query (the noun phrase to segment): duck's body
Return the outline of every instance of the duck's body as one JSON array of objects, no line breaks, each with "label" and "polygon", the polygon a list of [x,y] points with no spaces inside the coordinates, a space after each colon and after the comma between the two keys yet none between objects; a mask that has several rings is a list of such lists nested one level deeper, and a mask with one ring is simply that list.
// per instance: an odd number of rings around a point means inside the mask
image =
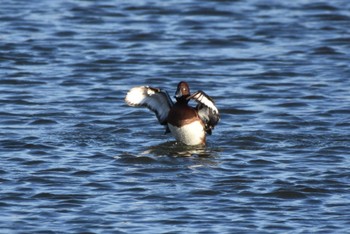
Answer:
[{"label": "duck's body", "polygon": [[206,137],[206,133],[205,133],[203,121],[199,117],[197,111],[193,108],[187,105],[177,102],[171,109],[168,115],[167,124],[170,131],[177,141],[181,142],[187,145],[194,145],[205,144]]},{"label": "duck's body", "polygon": [[[212,99],[202,91],[198,91],[191,96],[188,84],[185,82],[179,82],[175,96],[177,101],[174,105],[166,91],[161,91],[160,89],[143,86],[132,88],[128,93],[125,99],[126,103],[131,106],[144,106],[155,112],[160,124],[167,125],[166,132],[170,131],[177,141],[187,145],[204,145],[206,141],[206,133],[211,134],[211,131],[218,122],[220,118],[219,113]],[[198,102],[198,105],[194,108],[188,105],[189,99],[193,99]]]}]

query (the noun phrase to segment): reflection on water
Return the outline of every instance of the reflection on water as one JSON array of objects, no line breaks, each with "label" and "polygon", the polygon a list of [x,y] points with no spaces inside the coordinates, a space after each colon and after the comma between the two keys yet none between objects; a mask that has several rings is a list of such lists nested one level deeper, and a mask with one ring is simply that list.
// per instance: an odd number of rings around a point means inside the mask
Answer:
[{"label": "reflection on water", "polygon": [[181,144],[177,142],[166,142],[160,144],[148,147],[148,149],[142,152],[141,155],[151,155],[162,156],[183,157],[200,157],[213,158],[218,157],[219,153],[218,149],[211,148],[210,146],[204,146],[200,145],[196,146],[189,146]]}]

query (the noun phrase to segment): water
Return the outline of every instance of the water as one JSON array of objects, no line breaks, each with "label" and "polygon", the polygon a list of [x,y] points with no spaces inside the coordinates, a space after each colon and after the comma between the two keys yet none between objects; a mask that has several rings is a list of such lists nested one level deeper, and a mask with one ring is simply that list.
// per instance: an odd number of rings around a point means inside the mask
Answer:
[{"label": "water", "polygon": [[[213,0],[149,1],[26,1],[2,1],[0,11],[0,104],[0,181],[1,233],[349,233],[350,219],[350,157],[350,3],[346,0],[322,1],[217,1]],[[180,80],[189,81],[193,91],[204,90],[216,100],[222,118],[205,148],[176,146],[172,137],[163,135],[163,128],[157,124],[156,117],[146,110],[128,107],[122,102],[127,90],[134,86],[146,84],[166,89],[172,94]]]}]

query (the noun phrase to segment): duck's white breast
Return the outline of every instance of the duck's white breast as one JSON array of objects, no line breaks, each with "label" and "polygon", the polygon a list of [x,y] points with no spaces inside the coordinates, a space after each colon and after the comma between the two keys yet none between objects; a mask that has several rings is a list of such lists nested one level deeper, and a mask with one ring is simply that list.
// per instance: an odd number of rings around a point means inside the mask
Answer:
[{"label": "duck's white breast", "polygon": [[168,124],[168,126],[172,134],[175,138],[178,141],[184,144],[189,145],[194,145],[205,144],[205,132],[202,124],[198,121],[195,121],[191,123],[180,127],[179,127]]}]

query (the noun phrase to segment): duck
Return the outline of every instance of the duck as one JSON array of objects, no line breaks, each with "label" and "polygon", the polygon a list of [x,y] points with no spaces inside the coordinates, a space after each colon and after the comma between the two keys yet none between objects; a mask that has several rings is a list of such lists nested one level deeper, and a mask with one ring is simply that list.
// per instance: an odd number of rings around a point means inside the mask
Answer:
[{"label": "duck", "polygon": [[[211,135],[214,128],[218,123],[220,119],[218,108],[216,107],[213,99],[203,91],[201,90],[191,94],[189,84],[184,81],[178,83],[175,95],[176,102],[174,104],[167,91],[161,89],[148,86],[139,86],[131,88],[126,94],[125,101],[128,106],[137,107],[145,107],[154,112],[160,124],[165,126],[165,133],[171,133],[179,144],[191,146],[198,145],[206,145],[206,136]],[[194,107],[190,106],[188,102],[193,100],[198,104]]]}]

